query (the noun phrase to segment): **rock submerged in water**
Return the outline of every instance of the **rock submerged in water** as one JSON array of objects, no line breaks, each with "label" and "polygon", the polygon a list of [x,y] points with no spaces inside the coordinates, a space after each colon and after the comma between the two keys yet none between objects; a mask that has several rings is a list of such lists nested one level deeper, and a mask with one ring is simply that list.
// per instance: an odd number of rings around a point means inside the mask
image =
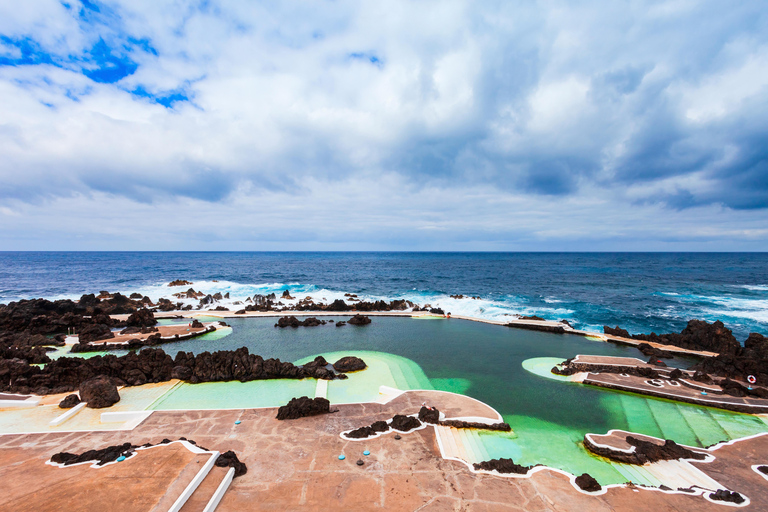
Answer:
[{"label": "rock submerged in water", "polygon": [[277,420],[284,420],[295,419],[317,415],[330,413],[330,403],[327,399],[320,397],[311,399],[305,396],[291,399],[288,404],[282,406],[278,409]]},{"label": "rock submerged in water", "polygon": [[101,375],[84,382],[80,385],[79,393],[82,401],[86,402],[88,408],[104,408],[109,407],[121,400],[116,385],[106,376]]},{"label": "rock submerged in water", "polygon": [[338,372],[343,372],[341,373],[360,371],[366,369],[367,367],[366,363],[361,359],[357,357],[353,356],[347,356],[340,359],[333,364],[334,369]]},{"label": "rock submerged in water", "polygon": [[347,321],[348,324],[361,326],[366,325],[371,323],[371,319],[369,317],[362,315],[357,314]]},{"label": "rock submerged in water", "polygon": [[81,401],[77,394],[70,394],[63,399],[58,405],[58,407],[64,409],[68,409],[78,405]]},{"label": "rock submerged in water", "polygon": [[472,464],[475,470],[494,471],[505,474],[515,474],[524,475],[535,466],[524,466],[514,463],[513,459],[505,458],[499,458]]},{"label": "rock submerged in water", "polygon": [[583,474],[575,478],[575,482],[578,487],[587,492],[599,492],[602,488],[600,484],[593,477],[587,473],[583,473]]}]

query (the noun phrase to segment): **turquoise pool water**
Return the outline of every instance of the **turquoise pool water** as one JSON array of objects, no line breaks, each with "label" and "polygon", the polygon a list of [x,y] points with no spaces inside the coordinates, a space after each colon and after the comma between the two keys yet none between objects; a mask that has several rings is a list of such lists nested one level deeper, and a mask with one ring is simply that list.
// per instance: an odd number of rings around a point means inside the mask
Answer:
[{"label": "turquoise pool water", "polygon": [[[486,452],[494,457],[507,456],[522,464],[545,464],[577,474],[588,472],[604,484],[624,482],[631,478],[627,469],[590,454],[581,446],[585,432],[604,433],[612,429],[622,429],[670,439],[693,446],[703,446],[768,430],[768,425],[758,417],[654,399],[559,380],[545,375],[548,363],[581,354],[643,357],[638,350],[578,336],[534,332],[454,319],[440,321],[420,322],[407,318],[372,317],[373,323],[364,327],[327,325],[312,328],[274,329],[275,318],[227,319],[235,331],[221,339],[201,338],[164,345],[163,349],[173,355],[179,350],[196,352],[246,347],[253,353],[301,363],[321,353],[331,362],[338,356],[359,354],[371,367],[353,375],[347,382],[335,381],[328,386],[328,397],[333,403],[373,400],[381,383],[402,389],[437,389],[461,393],[478,399],[494,407],[514,429],[512,434],[480,433],[479,438]],[[245,384],[235,383],[181,385],[151,408],[203,408],[272,406],[299,395],[314,396],[315,380],[297,381],[259,381]],[[695,360],[675,358],[669,362],[686,368]],[[532,364],[532,358],[553,358]]]}]

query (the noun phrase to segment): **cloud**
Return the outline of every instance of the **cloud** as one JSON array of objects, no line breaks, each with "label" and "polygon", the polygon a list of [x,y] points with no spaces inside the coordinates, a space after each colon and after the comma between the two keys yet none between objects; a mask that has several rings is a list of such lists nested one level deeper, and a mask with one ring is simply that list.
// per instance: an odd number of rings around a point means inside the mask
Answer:
[{"label": "cloud", "polygon": [[[483,201],[545,210],[552,226],[540,225],[538,233],[559,232],[562,219],[545,205],[554,200],[564,204],[596,195],[611,197],[609,209],[630,208],[626,229],[636,233],[640,221],[657,226],[670,214],[696,219],[704,208],[737,223],[764,218],[768,205],[768,20],[760,4],[716,5],[693,1],[658,1],[647,4],[561,1],[537,6],[526,2],[388,2],[386,6],[343,1],[325,4],[282,2],[278,5],[214,0],[192,2],[43,0],[0,8],[0,97],[12,100],[0,102],[0,204],[19,212],[26,203],[44,209],[63,202],[123,197],[129,211],[173,202],[186,217],[199,208],[197,200],[228,211],[230,202],[282,194],[273,223],[286,226],[292,213],[279,206],[333,191],[365,175],[369,185],[357,191],[372,205],[380,192],[401,193],[384,182],[392,176],[413,190],[391,201],[399,208],[430,189],[455,202],[465,190],[483,190]],[[389,240],[403,239],[391,214],[380,218],[376,233],[392,230]],[[440,230],[438,223],[427,229],[448,243],[456,226]],[[426,218],[440,216],[439,202],[418,213]],[[486,237],[502,240],[513,234],[499,226]],[[475,233],[488,214],[472,208]],[[623,240],[618,226],[602,236]],[[593,222],[604,222],[604,214],[591,209]],[[514,236],[535,245],[542,238]]]}]

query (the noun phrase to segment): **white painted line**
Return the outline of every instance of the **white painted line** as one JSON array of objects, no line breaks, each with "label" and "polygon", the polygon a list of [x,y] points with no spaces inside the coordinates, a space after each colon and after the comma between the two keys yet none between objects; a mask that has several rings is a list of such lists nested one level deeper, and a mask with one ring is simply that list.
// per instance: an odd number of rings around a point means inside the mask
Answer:
[{"label": "white painted line", "polygon": [[63,414],[53,419],[49,424],[51,427],[60,425],[81,411],[86,406],[86,402],[81,402],[67,411]]},{"label": "white painted line", "polygon": [[328,387],[329,385],[327,380],[322,379],[318,379],[317,382],[315,394],[315,398],[319,397],[323,398],[327,398]]},{"label": "white painted line", "polygon": [[169,509],[168,512],[178,512],[184,505],[210,471],[219,455],[219,451],[214,451],[208,461],[206,462],[198,473],[188,485],[174,503]]},{"label": "white painted line", "polygon": [[31,408],[35,407],[39,405],[40,399],[38,398],[29,398],[25,400],[0,400],[0,409],[5,408]]},{"label": "white painted line", "polygon": [[203,512],[214,512],[222,498],[225,492],[226,492],[234,477],[235,472],[235,468],[230,468],[225,477],[220,484],[213,495],[211,499],[206,506]]}]

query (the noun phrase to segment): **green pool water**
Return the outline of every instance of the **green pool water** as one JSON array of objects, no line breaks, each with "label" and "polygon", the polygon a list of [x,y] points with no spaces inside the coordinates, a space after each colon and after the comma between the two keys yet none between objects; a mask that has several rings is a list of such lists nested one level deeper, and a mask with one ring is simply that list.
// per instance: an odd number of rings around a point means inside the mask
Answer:
[{"label": "green pool water", "polygon": [[[438,322],[415,322],[408,318],[373,317],[371,325],[336,327],[332,324],[310,328],[274,329],[274,318],[229,319],[235,331],[221,339],[201,338],[164,345],[163,349],[172,355],[180,350],[198,352],[246,347],[254,354],[301,363],[321,354],[332,363],[337,356],[357,355],[367,361],[370,369],[352,374],[347,382],[335,381],[328,386],[328,398],[335,403],[373,400],[381,384],[404,389],[438,389],[465,394],[493,406],[513,428],[512,434],[479,433],[478,438],[483,452],[493,457],[510,457],[520,464],[545,464],[577,474],[589,472],[603,484],[640,480],[628,469],[590,454],[581,446],[585,432],[602,433],[617,428],[670,439],[687,445],[702,446],[767,431],[768,425],[758,417],[660,400],[574,383],[546,375],[553,362],[581,354],[644,358],[637,349],[577,336],[535,332],[455,319]],[[151,406],[155,409],[255,407],[280,405],[294,396],[314,396],[317,381],[308,378],[302,381],[258,381],[244,384],[236,383],[181,385]],[[675,358],[667,363],[687,368],[696,361],[689,358]]]}]

